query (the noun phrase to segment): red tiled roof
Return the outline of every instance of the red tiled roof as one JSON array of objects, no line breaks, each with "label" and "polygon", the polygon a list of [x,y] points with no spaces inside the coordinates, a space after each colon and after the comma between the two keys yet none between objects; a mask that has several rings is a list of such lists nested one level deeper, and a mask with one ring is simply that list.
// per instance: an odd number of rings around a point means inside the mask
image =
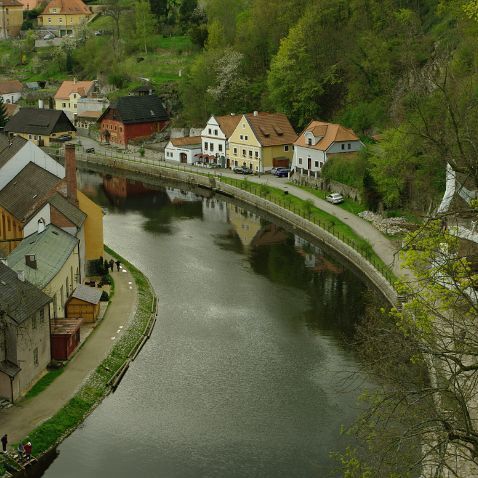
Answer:
[{"label": "red tiled roof", "polygon": [[[312,121],[304,130],[297,139],[294,144],[300,146],[325,151],[335,142],[350,141],[359,141],[359,139],[352,130],[346,128],[338,124],[329,123],[317,121]],[[312,133],[316,138],[322,138],[314,145],[308,145],[305,135],[308,132]]]},{"label": "red tiled roof", "polygon": [[275,113],[257,112],[257,114],[253,113],[249,113],[244,115],[251,127],[258,141],[263,147],[281,145],[293,144],[297,140],[297,135],[291,125],[286,115],[279,113]]},{"label": "red tiled roof", "polygon": [[[68,14],[72,15],[77,14],[90,15],[91,12],[88,6],[81,0],[51,0],[45,8],[42,13],[42,15],[61,14]],[[52,13],[51,9],[57,9],[56,13]]]},{"label": "red tiled roof", "polygon": [[226,138],[230,138],[230,137],[234,131],[238,124],[241,119],[241,115],[226,115],[222,116],[214,116],[219,125],[223,133],[225,134]]},{"label": "red tiled roof", "polygon": [[76,93],[82,97],[87,96],[88,92],[93,89],[94,85],[94,81],[64,81],[57,91],[54,97],[56,99],[69,99],[70,94]]},{"label": "red tiled roof", "polygon": [[23,86],[21,82],[17,80],[10,80],[6,81],[0,82],[0,94],[5,94],[17,92],[21,92],[23,90]]},{"label": "red tiled roof", "polygon": [[173,138],[170,140],[173,145],[177,147],[180,146],[201,144],[201,137],[199,136],[192,136],[194,137],[189,137]]}]

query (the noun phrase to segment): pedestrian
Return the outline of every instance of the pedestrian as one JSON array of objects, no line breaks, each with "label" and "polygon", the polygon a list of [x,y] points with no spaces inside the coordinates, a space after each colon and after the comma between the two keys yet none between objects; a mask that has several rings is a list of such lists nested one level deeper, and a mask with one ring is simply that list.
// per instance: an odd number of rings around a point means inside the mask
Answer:
[{"label": "pedestrian", "polygon": [[104,262],[104,266],[103,268],[105,273],[107,274],[109,269],[109,263],[107,259],[105,257]]},{"label": "pedestrian", "polygon": [[31,442],[27,442],[24,446],[24,450],[26,461],[29,462],[31,458],[32,449],[32,445]]},{"label": "pedestrian", "polygon": [[20,460],[23,460],[24,452],[24,446],[22,442],[20,441],[17,448],[17,452]]},{"label": "pedestrian", "polygon": [[114,265],[115,263],[113,259],[110,259],[109,264],[109,266],[111,270],[112,273],[114,269]]},{"label": "pedestrian", "polygon": [[2,447],[3,451],[3,453],[6,453],[7,449],[8,439],[7,434],[4,434],[1,438]]},{"label": "pedestrian", "polygon": [[121,263],[118,259],[116,262],[117,269],[118,273],[120,271],[120,267]]}]

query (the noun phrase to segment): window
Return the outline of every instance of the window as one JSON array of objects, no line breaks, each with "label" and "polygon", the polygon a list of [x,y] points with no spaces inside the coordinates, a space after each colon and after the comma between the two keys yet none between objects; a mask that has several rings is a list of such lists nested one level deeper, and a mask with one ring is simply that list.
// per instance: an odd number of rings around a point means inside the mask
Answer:
[{"label": "window", "polygon": [[210,151],[213,152],[214,150],[214,143],[210,143]]},{"label": "window", "polygon": [[298,158],[298,164],[301,165],[302,165],[302,158]]},{"label": "window", "polygon": [[255,158],[258,158],[259,156],[259,155],[258,151],[255,151]]},{"label": "window", "polygon": [[345,150],[345,144],[341,144],[341,149],[344,150]]},{"label": "window", "polygon": [[210,133],[211,135],[212,131],[209,127],[208,132],[209,135]]},{"label": "window", "polygon": [[233,148],[233,151],[234,155],[237,155],[237,148]]},{"label": "window", "polygon": [[51,17],[48,17],[48,23],[51,23]]},{"label": "window", "polygon": [[287,152],[289,151],[289,145],[284,145],[284,151]]},{"label": "window", "polygon": [[29,135],[29,139],[32,139],[32,135],[30,133]]},{"label": "window", "polygon": [[243,122],[242,127],[244,130],[246,126],[245,127],[245,123],[244,124]]},{"label": "window", "polygon": [[62,107],[65,108],[66,107],[66,103],[62,103]]},{"label": "window", "polygon": [[32,329],[36,329],[37,327],[36,315],[33,315],[32,318]]},{"label": "window", "polygon": [[219,144],[218,147],[218,151],[220,152],[224,151],[223,150],[222,144]]},{"label": "window", "polygon": [[348,143],[348,150],[351,150],[352,145],[350,144],[352,143]]},{"label": "window", "polygon": [[246,135],[245,134],[244,139],[247,141],[248,140],[248,136]]},{"label": "window", "polygon": [[240,135],[240,140],[243,140],[243,135]]},{"label": "window", "polygon": [[218,136],[218,130],[214,130],[215,137],[216,136]]},{"label": "window", "polygon": [[242,151],[242,156],[245,157],[246,155],[246,151],[244,148]]},{"label": "window", "polygon": [[252,158],[252,150],[249,150],[249,157]]},{"label": "window", "polygon": [[204,146],[205,151],[208,151],[208,142],[206,142],[205,141]]},{"label": "window", "polygon": [[308,138],[307,143],[309,146],[312,145],[312,139],[310,138]]},{"label": "window", "polygon": [[63,19],[60,17],[59,20],[60,25],[61,24]]},{"label": "window", "polygon": [[319,162],[317,161],[315,161],[315,167],[319,167]]},{"label": "window", "polygon": [[77,108],[77,104],[74,104],[74,108],[76,109]]},{"label": "window", "polygon": [[33,361],[35,366],[38,366],[39,362],[38,355],[38,348],[35,348],[33,351]]}]

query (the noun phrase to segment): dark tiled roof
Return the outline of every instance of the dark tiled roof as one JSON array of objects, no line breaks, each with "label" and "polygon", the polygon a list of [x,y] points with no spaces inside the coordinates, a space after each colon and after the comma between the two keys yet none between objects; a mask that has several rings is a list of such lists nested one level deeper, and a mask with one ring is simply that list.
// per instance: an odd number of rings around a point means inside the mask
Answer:
[{"label": "dark tiled roof", "polygon": [[0,261],[0,310],[5,311],[8,316],[18,324],[20,324],[42,308],[52,300],[49,297],[35,286],[26,281],[22,281],[18,278],[18,274]]},{"label": "dark tiled roof", "polygon": [[62,110],[41,109],[31,108],[21,108],[19,112],[9,120],[5,127],[5,132],[20,133],[24,133],[38,135],[49,135],[53,133],[76,131],[76,129]]},{"label": "dark tiled roof", "polygon": [[73,293],[71,297],[93,304],[98,304],[100,300],[102,294],[102,290],[97,288],[79,284]]},{"label": "dark tiled roof", "polygon": [[5,135],[0,134],[0,168],[4,166],[26,143],[26,140],[20,137],[16,136],[10,139]]},{"label": "dark tiled roof", "polygon": [[82,211],[66,199],[65,197],[58,193],[57,193],[51,197],[48,202],[60,212],[64,216],[70,220],[75,226],[80,228],[86,219],[87,215]]},{"label": "dark tiled roof", "polygon": [[21,221],[25,220],[34,212],[36,207],[45,202],[47,196],[61,180],[56,176],[37,165],[30,162],[27,166],[10,181],[0,192],[0,205],[8,211],[17,219]]},{"label": "dark tiled roof", "polygon": [[106,111],[110,109],[115,111],[121,121],[125,124],[129,124],[159,121],[166,121],[170,119],[160,99],[154,95],[147,95],[145,96],[132,96],[120,97],[115,104],[111,105]]}]

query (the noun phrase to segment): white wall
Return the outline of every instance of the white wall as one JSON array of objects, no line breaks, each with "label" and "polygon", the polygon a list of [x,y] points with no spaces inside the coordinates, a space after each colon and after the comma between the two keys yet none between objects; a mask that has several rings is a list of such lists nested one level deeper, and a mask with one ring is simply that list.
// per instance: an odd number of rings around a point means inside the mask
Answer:
[{"label": "white wall", "polygon": [[356,152],[362,149],[363,145],[360,141],[346,141],[342,142],[335,142],[327,149],[327,153],[339,153],[352,152]]},{"label": "white wall", "polygon": [[201,154],[201,145],[194,148],[187,148],[175,147],[170,141],[165,149],[165,160],[180,162],[181,153],[185,153],[187,156],[187,164],[191,164],[197,160],[196,154]]},{"label": "white wall", "polygon": [[7,103],[11,103],[12,104],[17,102],[21,97],[21,92],[12,92],[14,93],[9,93],[0,95],[1,96],[2,96],[4,103],[9,104]]},{"label": "white wall", "polygon": [[32,162],[62,179],[65,177],[65,171],[63,166],[52,158],[33,143],[31,141],[27,141],[27,143],[18,151],[16,155],[9,160],[0,170],[0,190],[4,188],[18,173],[22,171],[29,162]]},{"label": "white wall", "polygon": [[37,212],[24,227],[23,232],[25,237],[27,237],[34,233],[36,233],[38,229],[38,219],[43,218],[45,222],[45,226],[51,223],[50,204],[46,204],[42,209]]},{"label": "white wall", "polygon": [[222,156],[226,157],[227,139],[225,135],[222,131],[213,115],[208,121],[206,127],[202,130],[201,134],[202,146],[202,154],[216,155],[218,157]]},{"label": "white wall", "polygon": [[[311,166],[310,171],[314,173],[320,171],[326,161],[326,155],[324,151],[299,146],[295,146],[292,164],[292,169],[298,170],[302,169],[308,171],[309,171],[308,164],[308,158],[311,158]],[[298,161],[301,159],[301,163]]]}]

